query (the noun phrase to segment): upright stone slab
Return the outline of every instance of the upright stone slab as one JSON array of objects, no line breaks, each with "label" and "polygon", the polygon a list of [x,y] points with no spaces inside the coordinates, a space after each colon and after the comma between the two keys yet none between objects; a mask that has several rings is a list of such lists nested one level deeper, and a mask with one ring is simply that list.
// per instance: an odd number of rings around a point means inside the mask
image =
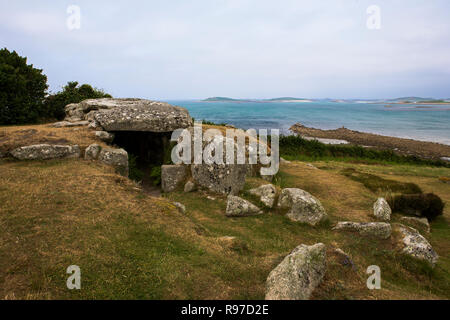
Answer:
[{"label": "upright stone slab", "polygon": [[175,191],[177,187],[182,185],[185,181],[187,177],[187,170],[185,165],[163,165],[161,168],[161,185],[163,192],[170,192]]},{"label": "upright stone slab", "polygon": [[128,153],[123,149],[103,148],[100,152],[98,159],[106,164],[111,165],[115,167],[117,172],[122,175],[128,177],[129,170],[128,163]]}]

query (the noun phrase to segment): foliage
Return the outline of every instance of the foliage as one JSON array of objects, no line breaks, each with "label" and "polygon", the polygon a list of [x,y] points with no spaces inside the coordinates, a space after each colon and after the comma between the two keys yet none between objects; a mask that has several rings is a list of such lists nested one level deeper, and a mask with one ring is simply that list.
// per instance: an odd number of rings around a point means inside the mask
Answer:
[{"label": "foliage", "polygon": [[408,214],[413,214],[420,213],[421,216],[426,217],[430,221],[434,220],[434,219],[443,214],[444,204],[440,197],[433,193],[429,193],[427,194],[404,194],[391,197],[388,201],[391,207],[394,212],[402,212]]},{"label": "foliage", "polygon": [[128,155],[129,174],[129,178],[136,181],[141,181],[144,175],[144,172],[137,167],[137,157],[134,155],[130,153]]},{"label": "foliage", "polygon": [[151,169],[150,176],[152,178],[153,182],[154,185],[157,186],[161,184],[161,166],[156,166]]},{"label": "foliage", "polygon": [[19,56],[15,51],[11,52],[5,48],[0,50],[0,125],[34,123],[40,118],[46,116],[43,104],[47,88],[47,77],[43,74],[41,69],[37,69],[27,63],[27,58]]},{"label": "foliage", "polygon": [[421,159],[415,156],[406,156],[400,155],[391,150],[380,150],[370,149],[355,145],[328,145],[315,140],[307,140],[295,135],[288,136],[280,136],[279,144],[280,148],[280,155],[285,158],[291,160],[301,160],[310,159],[315,160],[330,159],[345,159],[364,160],[384,162],[395,163],[423,165],[429,165],[441,167],[450,167],[450,163],[440,160],[433,160]]},{"label": "foliage", "polygon": [[108,94],[99,89],[94,88],[88,84],[84,84],[79,86],[78,82],[74,81],[69,83],[63,87],[63,90],[55,94],[49,95],[45,100],[44,104],[48,117],[53,118],[60,119],[64,118],[65,114],[65,106],[72,103],[78,103],[86,99],[107,98],[111,98],[111,95]]}]

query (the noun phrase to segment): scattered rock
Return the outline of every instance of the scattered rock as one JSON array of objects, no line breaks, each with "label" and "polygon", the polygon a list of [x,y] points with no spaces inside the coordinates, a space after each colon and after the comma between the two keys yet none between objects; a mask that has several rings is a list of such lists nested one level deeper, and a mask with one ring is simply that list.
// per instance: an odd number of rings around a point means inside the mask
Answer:
[{"label": "scattered rock", "polygon": [[186,207],[182,204],[178,202],[174,202],[174,204],[181,213],[185,214],[186,212]]},{"label": "scattered rock", "polygon": [[235,196],[229,195],[227,201],[226,216],[231,217],[240,217],[258,215],[263,213],[259,208],[248,201],[239,197]]},{"label": "scattered rock", "polygon": [[403,217],[399,220],[407,224],[411,225],[428,233],[430,232],[430,225],[427,218],[409,217]]},{"label": "scattered rock", "polygon": [[196,185],[192,181],[188,181],[185,185],[184,188],[184,192],[188,193],[191,192],[195,191],[196,189]]},{"label": "scattered rock", "polygon": [[308,300],[316,287],[321,283],[326,271],[326,249],[324,244],[319,243],[311,246],[301,245],[294,249],[275,269],[270,272],[266,282],[266,300]]},{"label": "scattered rock", "polygon": [[62,121],[54,123],[50,126],[57,128],[70,127],[85,126],[86,126],[90,123],[87,121],[79,121],[73,122],[65,121]]},{"label": "scattered rock", "polygon": [[382,239],[386,239],[390,237],[391,233],[391,226],[389,223],[379,222],[362,223],[354,222],[339,222],[332,230],[345,231],[357,232],[363,236],[374,237]]},{"label": "scattered rock", "polygon": [[387,201],[383,198],[378,198],[378,200],[374,203],[373,208],[374,212],[373,213],[376,218],[380,220],[386,221],[390,221],[392,211]]},{"label": "scattered rock", "polygon": [[268,185],[263,185],[257,188],[256,188],[249,190],[250,194],[258,196],[263,203],[270,208],[272,208],[274,204],[276,196],[276,188],[271,184],[266,184]]},{"label": "scattered rock", "polygon": [[114,139],[115,135],[112,133],[111,133],[104,131],[96,131],[95,133],[96,137],[105,142],[106,143],[112,143],[112,142]]},{"label": "scattered rock", "polygon": [[106,164],[111,165],[115,167],[118,173],[124,176],[128,176],[128,153],[123,149],[103,148],[100,152],[98,159]]},{"label": "scattered rock", "polygon": [[43,160],[59,158],[79,158],[81,154],[80,149],[78,145],[58,145],[41,144],[37,145],[33,145],[21,147],[17,148],[10,152],[13,157],[20,160]]},{"label": "scattered rock", "polygon": [[93,120],[89,123],[88,128],[91,129],[98,131],[104,131],[104,128],[95,120]]},{"label": "scattered rock", "polygon": [[101,149],[100,145],[96,144],[92,144],[86,148],[84,158],[87,160],[96,160],[101,150]]},{"label": "scattered rock", "polygon": [[413,228],[400,225],[398,230],[402,233],[403,237],[402,241],[405,247],[403,248],[402,252],[415,258],[422,260],[428,261],[434,267],[437,262],[439,257],[430,244],[417,230]]},{"label": "scattered rock", "polygon": [[225,164],[221,165],[215,164],[193,164],[191,167],[191,171],[193,179],[197,185],[204,187],[214,192],[225,194],[237,194],[244,186],[247,169],[246,165],[231,164],[229,165]]},{"label": "scattered rock", "polygon": [[163,192],[170,192],[174,191],[177,187],[185,181],[187,175],[187,171],[186,166],[182,165],[163,165],[161,168],[161,184]]},{"label": "scattered rock", "polygon": [[349,266],[354,270],[356,271],[356,267],[353,262],[349,255],[339,248],[335,248],[334,247],[333,252],[338,258],[338,261],[341,265],[345,266]]},{"label": "scattered rock", "polygon": [[307,167],[311,168],[312,169],[318,170],[319,169],[312,164],[311,163],[307,163]]},{"label": "scattered rock", "polygon": [[320,222],[327,219],[327,215],[324,208],[318,199],[313,196],[307,192],[303,190],[295,188],[287,188],[282,190],[279,197],[278,206],[284,209],[289,209],[287,217],[294,221],[305,223],[315,226]]},{"label": "scattered rock", "polygon": [[209,200],[214,201],[217,199],[211,196],[210,196],[205,197]]}]

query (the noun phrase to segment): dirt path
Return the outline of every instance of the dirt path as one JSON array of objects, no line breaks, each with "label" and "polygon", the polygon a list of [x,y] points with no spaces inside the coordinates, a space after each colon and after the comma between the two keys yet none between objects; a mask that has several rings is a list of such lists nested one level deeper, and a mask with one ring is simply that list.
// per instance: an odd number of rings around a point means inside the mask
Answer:
[{"label": "dirt path", "polygon": [[343,127],[335,130],[324,130],[306,127],[298,123],[289,128],[293,132],[305,136],[319,138],[334,139],[345,140],[353,144],[374,147],[380,149],[390,149],[404,155],[414,155],[422,158],[435,159],[439,159],[443,157],[450,157],[450,146],[432,142],[419,141],[410,139],[406,139],[361,132],[350,130]]}]

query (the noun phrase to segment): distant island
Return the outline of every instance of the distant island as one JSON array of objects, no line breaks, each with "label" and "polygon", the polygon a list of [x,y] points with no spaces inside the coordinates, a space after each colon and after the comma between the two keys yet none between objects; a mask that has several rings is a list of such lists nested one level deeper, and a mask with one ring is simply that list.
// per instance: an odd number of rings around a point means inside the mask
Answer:
[{"label": "distant island", "polygon": [[322,99],[297,98],[293,97],[282,97],[267,99],[238,99],[226,97],[210,97],[200,101],[205,102],[226,102],[243,103],[247,102],[260,103],[268,103],[273,102],[286,103],[293,102],[297,103],[308,102],[323,102],[346,103],[370,103],[381,104],[385,103],[392,104],[450,104],[450,99],[439,99],[429,98],[415,97],[404,97],[392,99],[332,99],[328,98]]}]

